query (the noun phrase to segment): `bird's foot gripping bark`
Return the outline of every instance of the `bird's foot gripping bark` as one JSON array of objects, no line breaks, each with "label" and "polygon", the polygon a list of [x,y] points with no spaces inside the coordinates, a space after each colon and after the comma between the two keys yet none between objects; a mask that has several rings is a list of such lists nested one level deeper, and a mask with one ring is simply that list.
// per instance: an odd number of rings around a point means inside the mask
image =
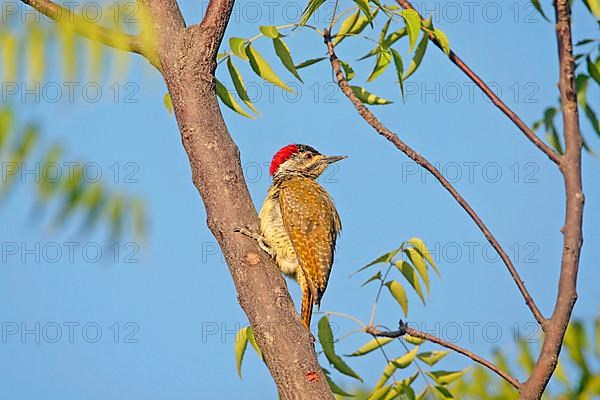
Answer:
[{"label": "bird's foot gripping bark", "polygon": [[276,253],[272,247],[268,244],[266,239],[261,235],[253,231],[246,227],[238,227],[234,229],[234,232],[238,232],[257,241],[262,250],[266,252],[271,258],[275,258]]}]

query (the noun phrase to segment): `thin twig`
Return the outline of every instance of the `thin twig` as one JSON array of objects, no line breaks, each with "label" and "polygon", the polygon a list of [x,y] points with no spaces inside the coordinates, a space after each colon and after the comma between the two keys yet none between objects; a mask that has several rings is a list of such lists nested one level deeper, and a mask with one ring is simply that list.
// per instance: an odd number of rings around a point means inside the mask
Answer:
[{"label": "thin twig", "polygon": [[454,351],[467,357],[492,371],[505,380],[519,391],[521,384],[518,380],[489,361],[478,355],[455,344],[421,331],[415,329],[408,326],[402,321],[400,321],[399,329],[395,331],[382,331],[378,330],[374,327],[368,327],[366,332],[374,336],[394,338],[398,338],[407,334],[413,337],[423,339]]},{"label": "thin twig", "polygon": [[160,64],[154,52],[142,45],[142,42],[138,36],[120,32],[113,31],[98,24],[88,22],[82,17],[74,13],[68,8],[49,0],[21,0],[23,3],[28,5],[47,17],[56,22],[65,22],[73,25],[75,32],[91,40],[96,41],[113,48],[139,54],[147,58],[149,62],[160,70]]},{"label": "thin twig", "polygon": [[564,226],[561,230],[564,236],[561,267],[555,306],[549,322],[540,353],[529,378],[523,384],[521,395],[522,400],[540,399],[556,368],[563,341],[577,298],[577,281],[583,237],[582,229],[585,197],[583,191],[581,157],[583,140],[580,132],[576,83],[576,69],[573,46],[571,23],[571,4],[569,0],[554,0],[556,23],[556,33],[559,63],[559,86],[565,148],[561,170],[564,177],[566,205]]},{"label": "thin twig", "polygon": [[[532,143],[548,156],[548,158],[558,165],[561,163],[561,156],[541,140],[513,110],[504,103],[476,73],[457,55],[454,51],[450,50],[449,59],[475,83],[490,99],[494,105],[504,113],[525,135]],[[402,8],[414,10],[423,21],[425,19],[419,14],[408,0],[395,0]],[[430,40],[439,48],[443,51],[442,45],[432,32],[426,32],[429,36]]]},{"label": "thin twig", "polygon": [[327,46],[331,64],[341,91],[345,94],[355,107],[360,116],[380,134],[393,144],[401,151],[423,168],[430,172],[468,214],[498,254],[507,268],[533,315],[542,328],[545,329],[546,321],[524,284],[510,258],[476,212],[434,165],[404,142],[394,133],[384,126],[377,118],[356,96],[347,82],[334,49],[329,31],[326,30],[324,36],[325,42]]}]

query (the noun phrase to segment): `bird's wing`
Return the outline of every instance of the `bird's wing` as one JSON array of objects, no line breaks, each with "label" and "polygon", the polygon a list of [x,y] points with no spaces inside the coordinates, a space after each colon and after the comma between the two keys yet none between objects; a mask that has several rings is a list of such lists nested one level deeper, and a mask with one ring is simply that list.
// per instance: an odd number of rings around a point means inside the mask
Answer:
[{"label": "bird's wing", "polygon": [[317,183],[311,180],[302,178],[296,178],[283,183],[279,195],[279,199],[282,215],[283,223],[294,249],[300,265],[315,299],[315,303],[318,304],[326,288],[333,260],[336,239],[341,227],[339,217],[331,199],[325,190]]}]

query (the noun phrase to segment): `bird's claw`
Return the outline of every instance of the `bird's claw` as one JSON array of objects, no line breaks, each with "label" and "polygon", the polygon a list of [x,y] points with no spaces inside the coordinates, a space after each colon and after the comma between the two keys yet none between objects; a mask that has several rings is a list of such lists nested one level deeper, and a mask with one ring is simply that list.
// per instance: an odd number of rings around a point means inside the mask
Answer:
[{"label": "bird's claw", "polygon": [[275,258],[276,254],[274,250],[267,244],[266,240],[263,236],[259,234],[254,232],[246,226],[247,227],[238,227],[234,228],[234,232],[237,232],[242,234],[257,241],[262,250],[263,250],[273,259]]}]

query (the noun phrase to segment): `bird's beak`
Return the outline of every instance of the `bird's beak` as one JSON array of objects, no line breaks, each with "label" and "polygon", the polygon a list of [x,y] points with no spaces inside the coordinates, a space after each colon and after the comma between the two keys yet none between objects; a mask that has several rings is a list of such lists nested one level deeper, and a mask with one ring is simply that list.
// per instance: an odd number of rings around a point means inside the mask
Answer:
[{"label": "bird's beak", "polygon": [[341,160],[347,158],[347,156],[326,156],[322,158],[322,162],[329,164],[331,164]]}]

